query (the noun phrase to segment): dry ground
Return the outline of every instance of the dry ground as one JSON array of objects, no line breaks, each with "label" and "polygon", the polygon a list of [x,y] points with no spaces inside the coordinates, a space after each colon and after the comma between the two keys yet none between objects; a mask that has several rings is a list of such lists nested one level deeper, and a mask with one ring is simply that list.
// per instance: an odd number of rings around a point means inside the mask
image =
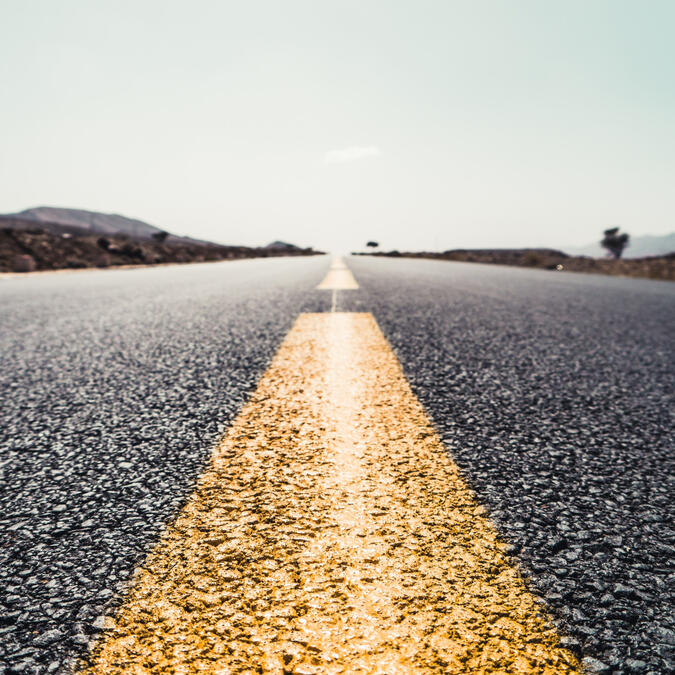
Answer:
[{"label": "dry ground", "polygon": [[39,229],[24,230],[7,228],[0,230],[0,272],[25,272],[46,270],[88,268],[169,263],[186,263],[287,255],[311,255],[319,253],[313,249],[285,248],[252,248],[240,246],[224,246],[209,244],[147,240],[135,240],[122,236],[111,236],[55,234]]},{"label": "dry ground", "polygon": [[661,256],[617,260],[606,258],[594,258],[582,256],[570,256],[560,251],[549,249],[497,249],[493,250],[452,250],[438,253],[430,252],[400,252],[396,251],[359,254],[392,257],[422,258],[519,266],[564,271],[569,271],[633,277],[637,277],[675,281],[675,253]]}]

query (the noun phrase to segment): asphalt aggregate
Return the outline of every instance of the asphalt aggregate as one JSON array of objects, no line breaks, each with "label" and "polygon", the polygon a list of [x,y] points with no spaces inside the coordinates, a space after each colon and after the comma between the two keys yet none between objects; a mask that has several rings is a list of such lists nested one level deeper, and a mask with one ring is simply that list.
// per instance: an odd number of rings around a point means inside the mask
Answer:
[{"label": "asphalt aggregate", "polygon": [[104,614],[112,607],[131,572],[142,561],[166,521],[181,508],[221,431],[236,415],[299,313],[329,309],[329,298],[314,291],[328,266],[326,257],[203,264],[149,269],[53,274],[0,281],[0,388],[3,392],[0,413],[0,483],[0,661],[6,673],[63,673],[102,628]]},{"label": "asphalt aggregate", "polygon": [[675,285],[664,282],[450,262],[351,258],[349,263],[360,285],[360,293],[343,297],[340,309],[372,311],[394,349],[413,388],[431,416],[447,447],[508,541],[535,590],[546,599],[566,636],[565,643],[580,653],[589,672],[675,673],[675,565],[673,429],[673,386],[675,382]]},{"label": "asphalt aggregate", "polygon": [[[663,282],[437,261],[349,258],[360,290],[338,292],[337,310],[373,312],[454,459],[510,545],[532,588],[545,599],[565,636],[564,643],[581,655],[590,673],[675,673],[673,482],[673,414],[675,285]],[[330,311],[331,292],[314,290],[329,266],[327,257],[218,263],[149,269],[54,274],[0,280],[0,482],[0,673],[62,673],[102,630],[104,615],[115,606],[131,572],[144,558],[161,529],[185,502],[217,439],[242,406],[299,312]]]}]

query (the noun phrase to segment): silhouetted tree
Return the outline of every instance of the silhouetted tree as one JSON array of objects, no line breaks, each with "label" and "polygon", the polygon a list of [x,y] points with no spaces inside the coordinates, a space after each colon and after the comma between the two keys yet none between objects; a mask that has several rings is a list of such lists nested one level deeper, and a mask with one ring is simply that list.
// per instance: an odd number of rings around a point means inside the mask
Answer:
[{"label": "silhouetted tree", "polygon": [[368,241],[366,245],[367,247],[372,248],[377,248],[379,245],[379,243],[375,241]]},{"label": "silhouetted tree", "polygon": [[626,233],[619,234],[619,227],[615,227],[604,230],[604,237],[600,243],[605,248],[613,255],[615,259],[619,259],[627,246],[629,241],[629,235]]},{"label": "silhouetted tree", "polygon": [[169,235],[169,233],[165,231],[159,231],[152,234],[152,238],[160,242],[164,242],[167,238]]}]

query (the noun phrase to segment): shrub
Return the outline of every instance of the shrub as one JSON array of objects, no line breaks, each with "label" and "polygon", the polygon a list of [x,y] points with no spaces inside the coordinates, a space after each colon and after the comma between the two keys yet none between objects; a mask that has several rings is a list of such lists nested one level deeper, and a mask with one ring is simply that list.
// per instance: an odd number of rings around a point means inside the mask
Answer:
[{"label": "shrub", "polygon": [[541,265],[543,262],[542,256],[536,252],[530,251],[525,254],[523,261],[524,265],[529,266],[535,267]]},{"label": "shrub", "polygon": [[619,259],[629,242],[629,235],[626,233],[619,234],[619,227],[613,227],[604,231],[604,237],[600,243],[605,248],[612,254],[615,259]]},{"label": "shrub", "polygon": [[36,268],[36,261],[31,255],[25,254],[15,256],[13,263],[13,271],[19,273],[25,273],[34,271]]}]

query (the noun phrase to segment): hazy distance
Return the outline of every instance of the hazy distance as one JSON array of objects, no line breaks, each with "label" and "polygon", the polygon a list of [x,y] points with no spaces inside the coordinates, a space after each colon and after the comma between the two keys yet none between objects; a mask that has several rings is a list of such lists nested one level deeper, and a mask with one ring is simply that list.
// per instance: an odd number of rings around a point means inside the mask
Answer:
[{"label": "hazy distance", "polygon": [[675,45],[671,39],[675,2],[656,0],[647,3],[606,0],[556,3],[537,0],[403,1],[385,0],[206,2],[144,1],[105,3],[4,0],[0,28],[0,80],[4,102],[0,110],[0,212],[13,212],[43,204],[125,214],[179,234],[231,244],[262,245],[277,239],[339,252],[361,247],[368,238],[402,250],[469,247],[582,246],[599,238],[603,228],[617,224],[634,236],[667,233],[675,230],[675,88]]}]

